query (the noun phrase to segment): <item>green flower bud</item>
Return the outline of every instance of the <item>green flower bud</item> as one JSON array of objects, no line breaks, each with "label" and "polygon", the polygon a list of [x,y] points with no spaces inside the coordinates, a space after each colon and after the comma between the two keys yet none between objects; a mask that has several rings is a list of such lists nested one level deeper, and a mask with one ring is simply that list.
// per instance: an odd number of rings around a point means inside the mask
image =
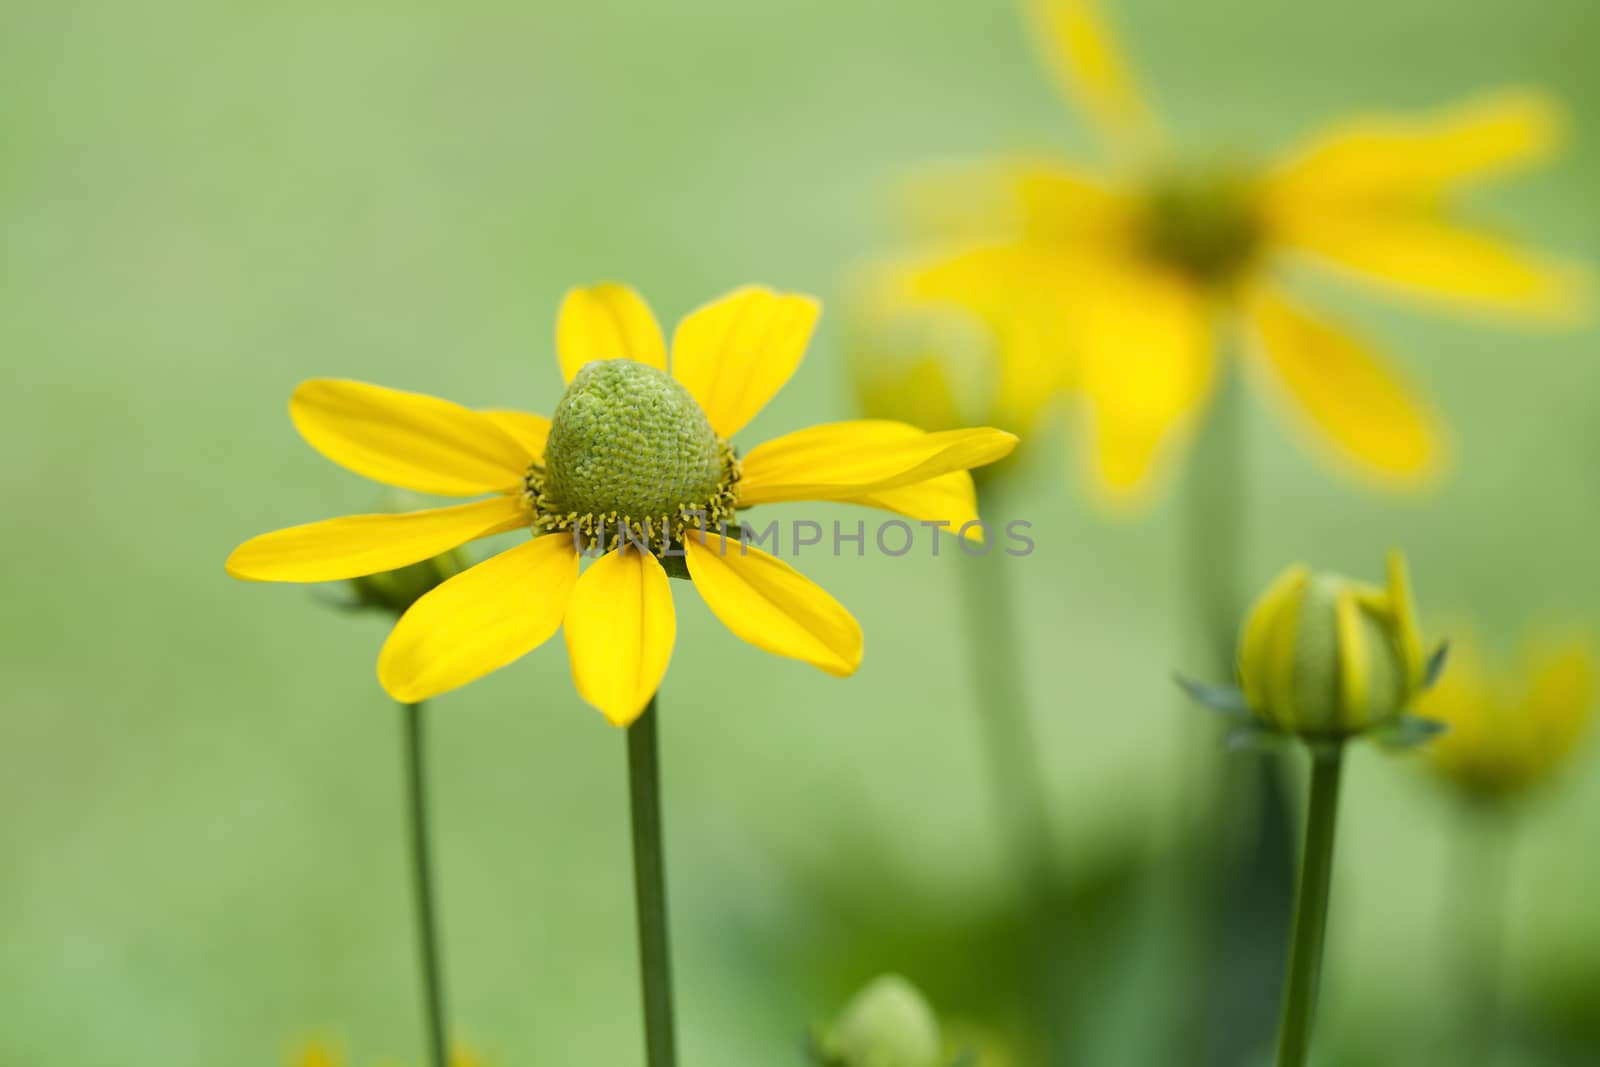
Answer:
[{"label": "green flower bud", "polygon": [[1239,668],[1241,686],[1248,706],[1275,730],[1315,740],[1339,741],[1395,722],[1423,689],[1427,669],[1403,555],[1390,553],[1388,588],[1380,588],[1333,575],[1315,574],[1303,566],[1291,567],[1278,577],[1257,602],[1246,621],[1242,635]]},{"label": "green flower bud", "polygon": [[424,595],[445,581],[466,569],[470,564],[460,549],[453,549],[438,556],[394,570],[350,579],[348,583],[358,606],[382,610],[399,616]]},{"label": "green flower bud", "polygon": [[938,1021],[923,995],[907,979],[891,974],[878,977],[851,999],[831,1028],[819,1040],[819,1050],[827,1067],[943,1067],[943,1046]]}]

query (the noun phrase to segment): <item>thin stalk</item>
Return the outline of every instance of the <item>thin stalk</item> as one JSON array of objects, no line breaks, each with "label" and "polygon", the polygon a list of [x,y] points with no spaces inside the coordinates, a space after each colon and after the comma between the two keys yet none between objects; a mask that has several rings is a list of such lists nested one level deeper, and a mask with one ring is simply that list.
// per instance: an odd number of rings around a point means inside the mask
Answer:
[{"label": "thin stalk", "polygon": [[[1062,877],[1055,854],[1038,741],[1026,694],[1017,611],[1003,548],[993,543],[982,557],[957,552],[974,690],[974,704],[988,767],[987,776],[999,830],[1021,890],[1021,913],[1025,942],[1020,947],[1029,965],[1020,978],[1053,1067],[1071,1064],[1071,1018],[1066,1006],[1072,1000],[1064,967],[1071,956],[1071,915],[1059,906]],[[980,515],[993,513],[992,483],[978,480]]]},{"label": "thin stalk", "polygon": [[[1271,1045],[1275,1026],[1271,997],[1281,983],[1294,880],[1293,827],[1284,762],[1275,752],[1225,753],[1206,718],[1185,705],[1183,715],[1189,727],[1177,730],[1180,802],[1175,824],[1184,874],[1177,889],[1194,913],[1190,921],[1191,982],[1205,984],[1205,994],[1188,997],[1188,1019],[1171,1034],[1179,1046],[1173,1054],[1203,1065],[1234,1064],[1241,1050]],[[1234,677],[1237,633],[1245,605],[1243,574],[1250,528],[1245,380],[1235,352],[1220,352],[1216,393],[1188,460],[1183,507],[1184,564],[1193,669],[1200,675],[1226,682]],[[1213,872],[1197,886],[1187,872],[1194,869]]]},{"label": "thin stalk", "polygon": [[444,984],[440,954],[436,899],[432,867],[432,851],[429,825],[425,744],[425,705],[419,703],[401,705],[408,800],[408,825],[417,940],[421,977],[425,1036],[430,1067],[448,1067],[448,1041],[444,1003]]},{"label": "thin stalk", "polygon": [[1309,1052],[1313,1018],[1323,957],[1330,892],[1338,804],[1343,762],[1343,747],[1341,743],[1312,748],[1311,783],[1287,979],[1283,999],[1277,1067],[1304,1067]]},{"label": "thin stalk", "polygon": [[[1440,913],[1447,917],[1446,944],[1455,950],[1449,957],[1462,988],[1464,1030],[1470,1035],[1471,1063],[1495,1063],[1502,1044],[1502,983],[1505,966],[1506,935],[1509,922],[1513,831],[1507,820],[1513,813],[1491,809],[1470,811],[1471,825],[1458,830],[1453,850],[1450,878],[1445,888],[1448,899]],[[1465,1055],[1466,1049],[1454,1049],[1456,1055]]]},{"label": "thin stalk", "polygon": [[[994,808],[1016,868],[1031,891],[1046,892],[1052,876],[1052,844],[1042,771],[1038,761],[1039,746],[1027,699],[1020,650],[1020,629],[1002,548],[991,543],[988,554],[971,558],[960,552],[962,594],[979,726],[983,739]],[[992,502],[992,487],[979,481],[979,514],[987,514]]]},{"label": "thin stalk", "polygon": [[668,929],[657,726],[657,701],[653,696],[643,715],[627,730],[628,761],[637,916],[647,1067],[674,1067],[676,1060],[672,983]]}]

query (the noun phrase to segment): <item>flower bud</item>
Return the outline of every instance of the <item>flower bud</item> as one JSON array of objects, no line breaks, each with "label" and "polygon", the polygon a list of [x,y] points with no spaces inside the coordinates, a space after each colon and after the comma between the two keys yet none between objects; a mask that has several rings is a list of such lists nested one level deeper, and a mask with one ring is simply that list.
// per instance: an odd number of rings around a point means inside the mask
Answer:
[{"label": "flower bud", "polygon": [[818,1051],[826,1067],[942,1067],[943,1047],[938,1021],[923,995],[907,979],[891,974],[878,977],[853,997],[834,1024],[818,1040]]},{"label": "flower bud", "polygon": [[1241,641],[1239,672],[1245,702],[1273,730],[1316,740],[1338,741],[1395,723],[1423,688],[1427,672],[1404,556],[1395,551],[1389,556],[1387,589],[1295,566],[1281,574],[1255,604],[1246,621]]},{"label": "flower bud", "polygon": [[[429,591],[468,568],[471,562],[459,547],[431,558],[393,570],[350,579],[347,584],[353,597],[351,607],[372,609],[386,612],[398,617]],[[392,514],[415,511],[424,506],[420,498],[406,492],[394,491],[386,496],[381,509]]]}]

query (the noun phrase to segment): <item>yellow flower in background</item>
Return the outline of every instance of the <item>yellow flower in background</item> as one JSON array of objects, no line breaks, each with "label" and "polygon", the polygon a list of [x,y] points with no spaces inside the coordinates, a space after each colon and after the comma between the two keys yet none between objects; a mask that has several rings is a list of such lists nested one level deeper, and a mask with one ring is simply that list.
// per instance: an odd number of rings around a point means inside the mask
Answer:
[{"label": "yellow flower in background", "polygon": [[1547,158],[1559,140],[1561,121],[1556,104],[1532,91],[1503,92],[1422,117],[1359,116],[1338,123],[1297,151],[1269,164],[1188,154],[1169,145],[1094,4],[1086,0],[1038,0],[1030,6],[1052,72],[1107,145],[1110,164],[1095,171],[1053,161],[1018,161],[927,183],[912,205],[949,243],[891,268],[893,303],[910,308],[934,303],[966,308],[997,330],[1000,345],[1025,368],[1052,354],[1061,366],[1056,378],[1023,372],[1039,388],[1070,388],[1083,405],[1093,481],[1111,501],[1138,499],[1202,411],[1217,378],[1219,349],[1236,347],[1249,370],[1342,457],[1371,474],[1403,484],[1427,478],[1441,465],[1442,436],[1433,416],[1401,376],[1368,344],[1291,296],[1283,268],[1309,261],[1396,291],[1540,319],[1571,319],[1584,301],[1584,272],[1529,254],[1457,219],[1453,200],[1466,189]]},{"label": "yellow flower in background", "polygon": [[[330,1045],[322,1042],[311,1042],[289,1057],[289,1067],[345,1067],[345,1058]],[[450,1059],[451,1067],[485,1067],[485,1062],[472,1051],[464,1048],[458,1048],[452,1052]]]},{"label": "yellow flower in background", "polygon": [[1545,779],[1569,761],[1587,731],[1594,712],[1596,664],[1592,641],[1586,636],[1563,635],[1527,639],[1515,670],[1491,670],[1475,641],[1453,640],[1450,665],[1436,686],[1420,702],[1419,711],[1448,725],[1448,730],[1430,745],[1431,766],[1468,795],[1489,800],[1512,796]]},{"label": "yellow flower in background", "polygon": [[[683,566],[712,612],[738,636],[759,648],[846,677],[860,665],[863,638],[857,622],[837,601],[780,559],[724,532],[747,507],[790,500],[858,503],[960,528],[978,517],[970,468],[993,462],[1013,450],[1014,436],[987,428],[928,433],[897,421],[859,420],[815,426],[760,444],[740,459],[730,442],[798,368],[820,310],[813,299],[750,286],[687,315],[675,332],[670,353],[649,306],[625,285],[604,284],[568,293],[558,318],[556,351],[567,387],[552,418],[505,410],[476,411],[442,400],[357,382],[314,379],[295,390],[289,413],[301,435],[328,459],[378,482],[419,492],[482,500],[399,515],[361,515],[307,524],[253,538],[234,551],[226,566],[234,577],[260,581],[325,582],[395,570],[489,535],[525,528],[532,538],[454,576],[416,601],[397,622],[378,659],[379,681],[396,701],[414,703],[461,686],[521,657],[564,629],[573,678],[580,695],[618,726],[637,719],[660,684],[675,643],[676,621],[665,563]],[[600,555],[580,576],[580,555]]]}]

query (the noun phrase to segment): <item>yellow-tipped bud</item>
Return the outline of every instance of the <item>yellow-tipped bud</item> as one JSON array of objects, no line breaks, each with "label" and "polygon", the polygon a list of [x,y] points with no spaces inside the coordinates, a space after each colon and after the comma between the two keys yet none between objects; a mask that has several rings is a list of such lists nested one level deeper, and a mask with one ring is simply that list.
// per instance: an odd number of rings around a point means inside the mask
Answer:
[{"label": "yellow-tipped bud", "polygon": [[943,1043],[937,1018],[921,993],[908,980],[893,974],[880,976],[855,995],[832,1026],[818,1039],[818,1054],[826,1067],[943,1067]]},{"label": "yellow-tipped bud", "polygon": [[1337,741],[1389,725],[1405,712],[1424,686],[1427,670],[1404,557],[1397,551],[1390,554],[1387,587],[1382,588],[1296,566],[1284,571],[1258,600],[1246,620],[1241,641],[1239,675],[1245,701],[1273,730],[1316,740]]}]

